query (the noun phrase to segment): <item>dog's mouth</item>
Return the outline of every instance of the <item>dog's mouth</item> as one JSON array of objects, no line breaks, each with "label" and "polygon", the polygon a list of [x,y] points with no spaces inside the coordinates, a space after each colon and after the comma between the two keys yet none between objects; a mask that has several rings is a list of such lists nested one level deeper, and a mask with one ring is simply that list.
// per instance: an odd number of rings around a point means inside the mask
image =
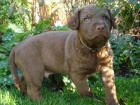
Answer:
[{"label": "dog's mouth", "polygon": [[[93,42],[94,44],[94,42],[96,43],[100,42],[99,43],[105,40],[108,40],[109,39],[111,35],[109,31],[108,33],[107,29],[106,31],[100,32],[93,32],[95,33],[91,32],[85,33],[86,35],[85,39],[86,38],[88,40],[92,40]],[[95,41],[93,41],[93,40],[94,40]]]},{"label": "dog's mouth", "polygon": [[92,42],[91,48],[97,50],[95,49],[99,49],[105,46],[109,38],[107,38],[103,36],[100,35],[100,36],[95,37]]},{"label": "dog's mouth", "polygon": [[108,38],[104,36],[101,35],[94,37],[94,39],[85,41],[88,43],[85,43],[83,39],[80,37],[79,37],[82,44],[88,49],[94,52],[95,51],[99,50],[104,47],[105,47],[109,38]]},{"label": "dog's mouth", "polygon": [[92,41],[92,46],[98,46],[96,47],[100,46],[100,47],[104,46],[107,42],[109,38],[106,37],[102,35],[99,35],[95,37]]}]

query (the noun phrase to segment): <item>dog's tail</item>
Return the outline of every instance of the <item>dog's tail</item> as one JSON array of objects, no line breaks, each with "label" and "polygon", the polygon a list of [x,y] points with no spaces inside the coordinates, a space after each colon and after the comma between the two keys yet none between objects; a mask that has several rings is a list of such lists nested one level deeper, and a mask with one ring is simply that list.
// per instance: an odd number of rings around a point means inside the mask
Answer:
[{"label": "dog's tail", "polygon": [[14,84],[18,89],[19,90],[20,90],[19,85],[19,79],[17,69],[15,62],[15,53],[16,47],[15,47],[11,50],[9,60],[10,66],[10,70],[13,78]]}]

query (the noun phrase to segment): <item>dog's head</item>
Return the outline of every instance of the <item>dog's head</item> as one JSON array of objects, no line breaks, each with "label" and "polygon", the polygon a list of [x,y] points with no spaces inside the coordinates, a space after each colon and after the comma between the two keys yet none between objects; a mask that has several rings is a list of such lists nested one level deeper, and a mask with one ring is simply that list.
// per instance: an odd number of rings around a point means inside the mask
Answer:
[{"label": "dog's head", "polygon": [[89,42],[91,46],[93,45],[97,46],[103,43],[106,43],[109,38],[111,35],[111,31],[112,27],[115,28],[116,28],[115,21],[115,19],[111,13],[110,10],[103,9],[97,8],[92,5],[88,5],[90,6],[86,6],[77,10],[75,13],[70,19],[68,23],[68,26],[73,30],[77,30],[79,35],[87,42]]}]

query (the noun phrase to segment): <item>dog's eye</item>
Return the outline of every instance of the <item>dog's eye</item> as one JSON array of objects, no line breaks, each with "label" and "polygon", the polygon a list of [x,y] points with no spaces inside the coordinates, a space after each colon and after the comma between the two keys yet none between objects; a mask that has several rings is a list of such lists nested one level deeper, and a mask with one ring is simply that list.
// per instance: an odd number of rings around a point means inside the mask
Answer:
[{"label": "dog's eye", "polygon": [[90,18],[86,18],[85,17],[84,22],[89,22],[90,20]]},{"label": "dog's eye", "polygon": [[108,20],[109,19],[108,16],[103,16],[104,21],[105,20]]}]

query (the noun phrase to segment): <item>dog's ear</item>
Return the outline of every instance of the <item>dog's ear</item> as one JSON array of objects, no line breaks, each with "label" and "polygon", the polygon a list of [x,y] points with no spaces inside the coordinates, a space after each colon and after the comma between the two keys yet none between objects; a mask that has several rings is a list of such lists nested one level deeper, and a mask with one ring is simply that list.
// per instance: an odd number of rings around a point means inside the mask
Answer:
[{"label": "dog's ear", "polygon": [[76,11],[73,16],[71,16],[69,21],[68,22],[68,27],[72,29],[73,30],[77,30],[79,28],[80,22],[80,15],[81,9],[80,9]]},{"label": "dog's ear", "polygon": [[115,29],[117,28],[115,21],[115,17],[113,15],[110,11],[111,10],[108,10],[109,16],[110,14],[110,19],[112,27]]}]

